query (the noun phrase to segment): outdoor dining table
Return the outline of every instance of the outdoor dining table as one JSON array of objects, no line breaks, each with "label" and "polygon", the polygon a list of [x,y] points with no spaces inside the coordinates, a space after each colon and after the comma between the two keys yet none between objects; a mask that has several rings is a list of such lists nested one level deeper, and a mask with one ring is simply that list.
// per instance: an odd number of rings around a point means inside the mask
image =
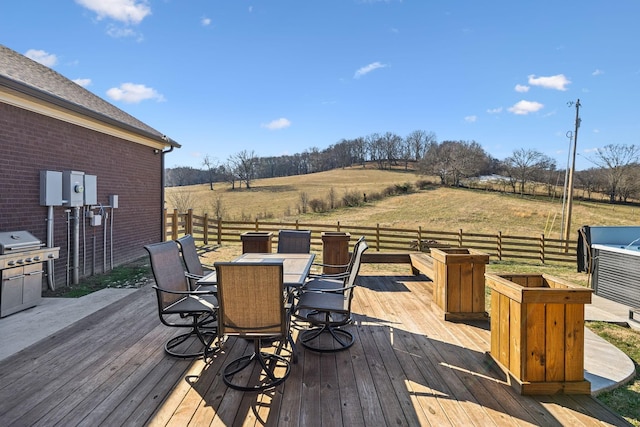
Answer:
[{"label": "outdoor dining table", "polygon": [[[283,261],[283,284],[289,291],[303,286],[308,276],[316,254],[304,253],[306,254],[290,253],[245,253],[231,261],[240,263],[245,262],[267,262]],[[196,282],[201,286],[214,285],[217,283],[216,274],[215,270]]]}]

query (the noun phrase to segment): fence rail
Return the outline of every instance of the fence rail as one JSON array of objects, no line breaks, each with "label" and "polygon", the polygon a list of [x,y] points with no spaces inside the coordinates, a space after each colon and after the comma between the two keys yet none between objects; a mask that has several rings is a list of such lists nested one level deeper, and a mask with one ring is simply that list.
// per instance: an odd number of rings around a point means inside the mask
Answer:
[{"label": "fence rail", "polygon": [[414,229],[383,227],[378,224],[374,227],[369,226],[346,225],[339,223],[323,223],[256,221],[228,221],[217,218],[195,215],[192,210],[182,214],[176,210],[170,212],[164,210],[165,239],[175,239],[185,234],[191,234],[197,242],[204,244],[221,244],[225,242],[240,243],[242,233],[256,231],[277,233],[279,229],[307,229],[312,231],[312,247],[320,249],[322,245],[321,232],[346,232],[356,236],[365,236],[371,249],[375,251],[405,251],[416,250],[425,251],[433,247],[462,247],[480,250],[490,255],[493,259],[501,261],[518,260],[534,260],[544,264],[551,263],[575,263],[577,242],[549,238],[542,234],[537,237],[527,236],[505,235],[499,231],[495,234],[488,234],[464,232],[461,228],[458,232],[427,230],[420,227]]}]

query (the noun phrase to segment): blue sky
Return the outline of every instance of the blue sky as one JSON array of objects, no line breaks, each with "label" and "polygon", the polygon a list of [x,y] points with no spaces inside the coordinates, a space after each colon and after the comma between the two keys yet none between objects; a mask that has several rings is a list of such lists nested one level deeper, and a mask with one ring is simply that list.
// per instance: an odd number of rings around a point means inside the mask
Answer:
[{"label": "blue sky", "polygon": [[183,145],[167,157],[167,166],[201,166],[205,154],[221,163],[240,150],[253,150],[259,156],[291,154],[315,147],[321,149],[345,139],[390,131],[403,137],[415,130],[434,132],[438,140],[475,140],[493,157],[504,159],[520,148],[535,149],[555,159],[560,169],[566,166],[570,144],[566,132],[574,130],[575,107],[567,104],[580,99],[582,124],[578,133],[577,169],[592,167],[593,150],[608,144],[640,145],[640,57],[638,53],[640,4],[637,0],[530,1],[362,0],[23,0],[2,2],[0,9],[0,43],[49,66]]}]

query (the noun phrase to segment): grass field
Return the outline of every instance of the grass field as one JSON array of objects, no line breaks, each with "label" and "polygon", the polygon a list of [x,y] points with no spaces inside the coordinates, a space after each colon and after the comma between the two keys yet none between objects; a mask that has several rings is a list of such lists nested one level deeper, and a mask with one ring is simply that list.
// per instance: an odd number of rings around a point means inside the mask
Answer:
[{"label": "grass field", "polygon": [[[382,194],[387,187],[409,183],[415,187],[415,182],[426,179],[411,172],[397,171],[382,171],[375,169],[350,168],[290,177],[256,180],[251,189],[232,189],[228,183],[216,183],[212,192],[207,185],[167,188],[167,208],[171,210],[177,207],[175,201],[186,202],[198,214],[215,214],[216,199],[220,201],[223,218],[229,220],[253,220],[257,219],[326,221],[333,223],[375,225],[415,228],[421,226],[427,230],[457,231],[461,228],[467,232],[506,234],[537,237],[541,234],[551,238],[560,238],[562,215],[562,200],[458,188],[441,187],[434,185],[411,194],[391,197],[366,203],[364,207],[339,209],[323,213],[300,214],[301,194],[305,192],[309,199],[321,199],[327,202],[332,188],[336,198],[341,200],[345,193],[368,194],[370,200],[375,193]],[[638,223],[638,207],[576,201],[573,205],[571,236],[577,236],[577,229],[583,225],[634,225]]]}]

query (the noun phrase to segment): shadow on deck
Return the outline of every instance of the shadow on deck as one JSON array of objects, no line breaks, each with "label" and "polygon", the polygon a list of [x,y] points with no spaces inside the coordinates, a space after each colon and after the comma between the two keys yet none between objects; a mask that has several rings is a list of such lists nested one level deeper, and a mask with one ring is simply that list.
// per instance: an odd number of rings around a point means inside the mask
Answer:
[{"label": "shadow on deck", "polygon": [[489,322],[447,323],[431,304],[432,283],[423,276],[364,275],[360,278],[354,299],[355,324],[350,327],[356,338],[354,347],[336,354],[317,354],[299,347],[299,361],[284,384],[266,393],[243,393],[229,389],[221,382],[220,369],[227,361],[249,351],[247,341],[232,339],[209,361],[178,360],[163,354],[162,345],[176,332],[158,322],[153,292],[148,286],[10,357],[0,363],[0,424],[5,425],[210,425],[355,425],[628,425],[591,396],[519,396],[507,383],[503,373],[492,367],[485,353],[489,350]]}]

